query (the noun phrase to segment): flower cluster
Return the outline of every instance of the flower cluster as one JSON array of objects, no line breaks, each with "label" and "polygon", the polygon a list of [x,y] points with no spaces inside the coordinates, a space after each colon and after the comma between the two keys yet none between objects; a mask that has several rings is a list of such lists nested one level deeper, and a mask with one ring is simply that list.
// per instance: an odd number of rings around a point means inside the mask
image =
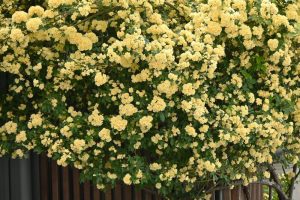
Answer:
[{"label": "flower cluster", "polygon": [[206,0],[141,0],[137,1],[85,0],[49,0],[36,5],[16,11],[15,1],[4,1],[4,6],[0,6],[0,71],[9,77],[8,91],[0,93],[0,156],[8,154],[14,157],[23,157],[27,151],[44,152],[62,166],[71,165],[82,170],[82,178],[91,180],[101,189],[120,181],[145,187],[154,186],[163,196],[179,199],[188,193],[191,198],[200,198],[211,187],[217,184],[229,184],[235,180],[241,180],[246,184],[270,176],[265,170],[265,165],[275,162],[278,149],[284,150],[285,163],[299,163],[300,143],[299,133],[300,119],[300,24],[300,1]]}]

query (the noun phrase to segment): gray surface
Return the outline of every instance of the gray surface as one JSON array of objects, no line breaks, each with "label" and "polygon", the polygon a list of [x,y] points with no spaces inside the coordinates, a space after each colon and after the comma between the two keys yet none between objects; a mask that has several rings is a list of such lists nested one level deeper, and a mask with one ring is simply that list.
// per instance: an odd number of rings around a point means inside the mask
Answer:
[{"label": "gray surface", "polygon": [[39,184],[38,163],[38,159],[36,155],[29,156],[25,159],[10,159],[6,157],[0,159],[0,200],[39,200]]},{"label": "gray surface", "polygon": [[3,200],[9,200],[10,198],[9,192],[10,194],[9,185],[9,159],[6,157],[2,158],[0,158],[0,199]]},{"label": "gray surface", "polygon": [[12,159],[11,162],[11,177],[10,181],[11,189],[11,200],[31,200],[32,198],[32,193],[31,174],[31,167],[30,160],[28,159],[21,159],[23,160],[17,159]]},{"label": "gray surface", "polygon": [[[299,200],[300,198],[300,185],[298,182],[295,186],[295,188],[293,196],[293,200]],[[298,181],[300,181],[299,179],[298,177]]]}]

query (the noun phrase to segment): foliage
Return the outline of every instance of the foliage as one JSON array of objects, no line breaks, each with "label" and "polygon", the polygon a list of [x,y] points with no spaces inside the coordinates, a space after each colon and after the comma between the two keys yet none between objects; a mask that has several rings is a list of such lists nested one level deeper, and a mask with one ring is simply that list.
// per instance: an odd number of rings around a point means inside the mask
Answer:
[{"label": "foliage", "polygon": [[[0,8],[0,70],[11,79],[7,93],[0,93],[0,156],[8,154],[15,158],[24,156],[27,151],[44,152],[62,166],[71,165],[82,170],[82,178],[91,180],[101,189],[120,181],[144,187],[154,187],[163,195],[172,199],[180,199],[184,197],[201,198],[213,187],[230,184],[239,179],[245,184],[269,178],[270,174],[267,166],[279,161],[284,164],[299,164],[300,143],[299,132],[300,119],[299,56],[299,21],[299,1],[207,0],[83,0],[13,1],[4,0]],[[278,156],[278,149],[283,153]]]}]

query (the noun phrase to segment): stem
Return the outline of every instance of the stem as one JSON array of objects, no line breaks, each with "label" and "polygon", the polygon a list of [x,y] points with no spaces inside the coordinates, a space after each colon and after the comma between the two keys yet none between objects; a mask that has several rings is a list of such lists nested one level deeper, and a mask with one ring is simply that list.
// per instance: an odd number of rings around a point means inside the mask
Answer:
[{"label": "stem", "polygon": [[245,194],[246,200],[250,200],[250,196],[249,189],[247,186],[242,186],[243,192]]},{"label": "stem", "polygon": [[273,165],[268,165],[268,169],[270,173],[272,178],[276,184],[278,188],[277,191],[279,196],[279,200],[288,200],[288,199],[283,191],[280,180]]},{"label": "stem", "polygon": [[185,22],[189,22],[185,19],[185,16],[181,15],[180,10],[176,7],[170,3],[169,2],[165,2],[165,4],[175,10],[179,15]]},{"label": "stem", "polygon": [[78,25],[90,20],[96,17],[102,16],[111,12],[115,10],[115,9],[119,9],[121,7],[115,7],[105,10],[105,12],[99,12],[95,13],[84,19],[78,22],[76,25]]},{"label": "stem", "polygon": [[[251,183],[263,184],[261,185],[266,185],[275,189],[280,197],[280,200],[289,200],[285,193],[284,192],[281,187],[281,185],[277,184],[277,183],[266,180],[262,180],[260,181],[253,182]],[[206,193],[211,193],[216,190],[219,190],[228,189],[228,186],[215,186],[207,191]],[[236,181],[232,183],[230,185],[239,186],[243,184],[243,181]]]},{"label": "stem", "polygon": [[269,187],[269,195],[268,199],[271,200],[272,200],[272,195],[273,197],[272,191],[272,187]]},{"label": "stem", "polygon": [[296,163],[293,167],[293,172],[295,175],[291,180],[291,182],[288,189],[288,195],[289,199],[292,199],[293,197],[294,188],[295,182],[297,178],[296,176],[297,170],[298,169]]}]

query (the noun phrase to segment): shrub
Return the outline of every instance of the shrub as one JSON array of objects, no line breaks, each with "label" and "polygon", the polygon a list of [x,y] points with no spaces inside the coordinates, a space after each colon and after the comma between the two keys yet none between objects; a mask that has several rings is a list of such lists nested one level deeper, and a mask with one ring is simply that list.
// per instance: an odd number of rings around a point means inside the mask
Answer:
[{"label": "shrub", "polygon": [[29,6],[27,1],[5,1],[1,7],[0,30],[0,71],[8,73],[10,79],[8,93],[1,93],[0,144],[0,155],[8,154],[15,158],[24,156],[27,151],[44,152],[62,166],[71,165],[82,170],[82,178],[91,180],[101,189],[120,181],[144,187],[154,187],[164,196],[178,200],[187,194],[191,198],[201,198],[216,186],[232,184],[239,179],[244,185],[269,178],[271,170],[267,167],[277,161],[287,164],[299,164],[300,143],[299,138],[300,112],[299,67],[299,28],[299,1],[193,0],[84,0],[50,0]]}]

